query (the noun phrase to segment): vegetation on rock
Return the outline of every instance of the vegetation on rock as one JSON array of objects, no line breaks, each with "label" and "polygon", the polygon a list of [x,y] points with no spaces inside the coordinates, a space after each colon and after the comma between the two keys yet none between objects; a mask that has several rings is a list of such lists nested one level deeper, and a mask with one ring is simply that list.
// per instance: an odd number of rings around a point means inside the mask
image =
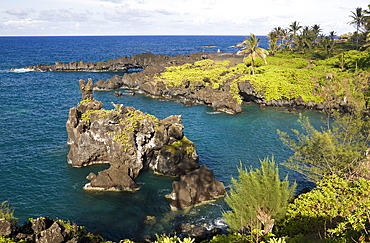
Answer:
[{"label": "vegetation on rock", "polygon": [[200,87],[206,87],[210,85],[214,89],[227,89],[234,95],[233,97],[241,104],[241,98],[239,94],[239,90],[232,89],[233,84],[238,81],[235,79],[242,74],[247,72],[247,67],[243,64],[230,67],[230,61],[227,60],[223,61],[217,61],[206,59],[207,60],[198,61],[192,64],[186,64],[179,66],[175,66],[167,67],[165,72],[161,73],[155,77],[155,81],[163,81],[167,86],[187,88],[194,91]]}]

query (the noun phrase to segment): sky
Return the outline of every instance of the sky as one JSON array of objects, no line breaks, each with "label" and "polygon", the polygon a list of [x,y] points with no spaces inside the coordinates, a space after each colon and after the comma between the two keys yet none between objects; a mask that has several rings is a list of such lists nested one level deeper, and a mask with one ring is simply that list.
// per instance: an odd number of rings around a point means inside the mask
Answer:
[{"label": "sky", "polygon": [[278,27],[288,28],[293,21],[297,21],[303,26],[311,26],[318,23],[325,34],[335,31],[338,35],[356,31],[354,27],[349,25],[351,12],[357,7],[368,8],[369,0],[284,0],[0,0],[0,36],[64,36],[97,35],[232,35],[245,36],[251,33],[258,35],[267,35],[273,28]]}]

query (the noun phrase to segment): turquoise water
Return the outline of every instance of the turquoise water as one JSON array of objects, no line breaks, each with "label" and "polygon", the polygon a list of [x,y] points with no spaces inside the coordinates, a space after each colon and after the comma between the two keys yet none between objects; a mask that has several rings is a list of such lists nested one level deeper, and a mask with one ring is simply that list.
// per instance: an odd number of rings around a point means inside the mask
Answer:
[{"label": "turquoise water", "polygon": [[[236,51],[230,47],[243,40],[244,36],[182,36],[172,37],[139,36],[135,37],[0,37],[0,138],[0,202],[7,200],[16,207],[15,215],[22,223],[31,217],[46,216],[74,221],[80,225],[85,225],[89,231],[100,231],[107,239],[114,240],[133,237],[141,238],[158,233],[168,233],[180,222],[189,222],[194,224],[221,227],[225,226],[221,217],[222,210],[227,208],[222,199],[194,208],[187,212],[170,212],[169,201],[163,197],[172,190],[171,185],[173,178],[153,175],[150,171],[144,172],[136,179],[141,188],[138,192],[89,192],[81,190],[86,181],[85,177],[90,173],[105,169],[107,166],[94,166],[83,168],[72,168],[67,163],[68,146],[65,125],[70,107],[76,106],[80,99],[78,80],[91,78],[95,81],[111,77],[113,73],[53,73],[25,72],[22,67],[39,63],[47,63],[81,61],[104,61],[126,55],[131,55],[149,51],[171,55],[189,53],[199,51]],[[102,101],[107,109],[113,108],[109,102],[120,103],[154,115],[161,119],[171,115],[182,115],[185,128],[185,135],[196,144],[201,164],[205,164],[214,171],[217,179],[223,181],[228,187],[231,177],[237,177],[237,167],[241,164],[255,167],[259,165],[259,160],[273,155],[278,163],[288,158],[291,153],[280,141],[276,132],[277,128],[285,131],[299,127],[297,123],[298,115],[286,112],[284,108],[274,108],[260,109],[255,104],[245,104],[243,114],[230,115],[214,111],[208,107],[200,106],[187,107],[172,101],[159,101],[139,95],[115,97],[112,92],[94,92],[95,98]],[[282,176],[289,172],[290,178],[298,183],[300,188],[310,186],[300,175],[281,167]],[[300,111],[316,123],[320,124],[321,114],[309,111]],[[145,222],[146,216],[155,216],[155,224]],[[16,68],[16,72],[10,72],[10,68]]]}]

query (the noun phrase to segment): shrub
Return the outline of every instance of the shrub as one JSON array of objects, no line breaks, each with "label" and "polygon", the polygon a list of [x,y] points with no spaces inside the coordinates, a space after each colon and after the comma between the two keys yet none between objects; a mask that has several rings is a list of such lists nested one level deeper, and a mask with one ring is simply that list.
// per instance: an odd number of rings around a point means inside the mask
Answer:
[{"label": "shrub", "polygon": [[9,202],[7,201],[5,201],[0,204],[0,219],[4,219],[10,221],[16,221],[17,219],[14,215],[14,207],[10,206]]},{"label": "shrub", "polygon": [[322,237],[340,241],[341,242],[355,242],[363,240],[366,241],[370,240],[368,229],[370,225],[370,181],[363,178],[348,180],[341,178],[336,175],[332,175],[318,182],[316,188],[309,192],[301,195],[291,204],[289,205],[283,231],[291,237],[295,235],[304,235],[308,236],[313,240],[317,240]]},{"label": "shrub", "polygon": [[293,197],[296,186],[295,182],[291,187],[286,176],[282,182],[279,177],[279,171],[273,159],[265,158],[261,163],[261,169],[247,171],[241,168],[238,169],[239,175],[239,180],[232,179],[232,186],[230,191],[226,196],[225,200],[232,210],[223,213],[224,218],[232,231],[243,232],[247,231],[253,235],[258,239],[261,233],[266,235],[271,231],[275,221],[281,220],[285,215],[288,203]]}]

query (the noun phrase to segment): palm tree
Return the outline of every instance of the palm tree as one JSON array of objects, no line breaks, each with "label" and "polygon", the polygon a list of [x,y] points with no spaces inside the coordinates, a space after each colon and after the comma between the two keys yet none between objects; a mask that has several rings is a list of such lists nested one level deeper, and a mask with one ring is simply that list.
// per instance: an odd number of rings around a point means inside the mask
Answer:
[{"label": "palm tree", "polygon": [[311,49],[312,46],[315,39],[315,37],[311,29],[307,26],[305,26],[302,30],[302,32],[300,36],[301,38],[303,48],[306,48]]},{"label": "palm tree", "polygon": [[260,39],[255,36],[255,35],[251,33],[249,38],[247,38],[242,42],[235,46],[242,47],[243,50],[240,51],[236,54],[245,54],[248,56],[246,57],[251,57],[251,69],[252,75],[254,75],[254,71],[255,61],[258,57],[262,58],[264,60],[265,64],[267,64],[266,57],[268,55],[268,51],[262,48],[258,47]]},{"label": "palm tree", "polygon": [[299,30],[300,29],[303,27],[299,25],[300,23],[296,21],[294,21],[290,26],[289,24],[290,29],[289,29],[293,34],[293,36],[297,36],[297,33]]},{"label": "palm tree", "polygon": [[356,50],[358,49],[359,37],[359,31],[362,25],[363,25],[364,17],[363,13],[364,13],[361,7],[358,7],[354,10],[356,11],[351,11],[352,15],[348,16],[352,18],[352,21],[349,22],[349,24],[357,26],[356,27]]},{"label": "palm tree", "polygon": [[335,31],[331,31],[330,33],[329,31],[329,37],[333,40],[337,37],[336,34],[336,32]]},{"label": "palm tree", "polygon": [[290,47],[292,48],[293,45],[297,45],[297,32],[303,27],[299,25],[299,22],[295,21],[290,25],[289,26],[289,30],[292,34],[291,38],[291,42]]},{"label": "palm tree", "polygon": [[320,34],[322,30],[320,26],[321,25],[316,24],[311,27],[311,31],[313,39],[313,47],[315,44],[319,44],[319,40],[318,39],[320,36]]},{"label": "palm tree", "polygon": [[269,40],[269,48],[271,55],[274,55],[278,50],[280,46],[279,46],[278,42],[279,38],[277,33],[275,32],[277,31],[272,30],[267,36],[267,37]]},{"label": "palm tree", "polygon": [[326,50],[328,56],[334,47],[335,43],[334,39],[329,36],[324,36],[323,38],[322,36],[321,43],[322,45],[325,50]]}]

